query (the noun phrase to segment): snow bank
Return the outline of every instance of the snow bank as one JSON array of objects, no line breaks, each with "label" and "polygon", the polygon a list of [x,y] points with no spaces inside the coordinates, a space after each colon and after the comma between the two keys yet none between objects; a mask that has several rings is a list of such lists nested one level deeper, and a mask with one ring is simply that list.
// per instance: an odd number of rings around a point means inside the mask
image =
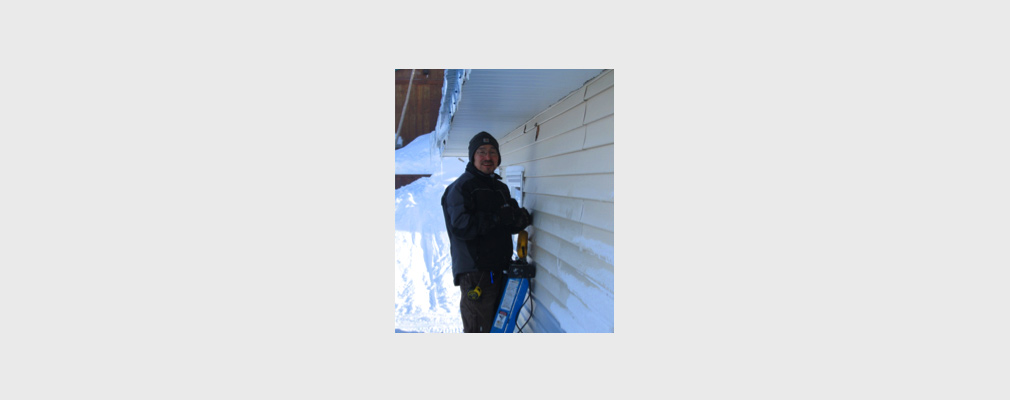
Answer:
[{"label": "snow bank", "polygon": [[442,159],[436,144],[446,137],[453,114],[462,94],[462,86],[470,70],[456,70],[452,75],[448,69],[443,87],[443,98],[435,131],[419,136],[395,153],[395,174],[432,174],[397,189],[395,195],[395,303],[394,308],[395,332],[462,332],[462,323],[459,317],[460,291],[452,282],[450,247],[440,203],[442,192],[465,170],[465,162],[456,158]]},{"label": "snow bank", "polygon": [[462,324],[459,315],[460,291],[453,285],[449,242],[440,203],[442,193],[464,170],[464,163],[455,158],[444,159],[432,156],[425,144],[427,135],[423,135],[404,147],[396,151],[397,173],[431,173],[432,177],[422,178],[395,190],[395,231],[394,235],[395,257],[395,304],[394,308],[395,332],[462,332]]},{"label": "snow bank", "polygon": [[433,140],[434,132],[431,132],[417,137],[401,149],[396,150],[395,157],[395,174],[432,174],[440,168],[440,158],[436,153]]}]

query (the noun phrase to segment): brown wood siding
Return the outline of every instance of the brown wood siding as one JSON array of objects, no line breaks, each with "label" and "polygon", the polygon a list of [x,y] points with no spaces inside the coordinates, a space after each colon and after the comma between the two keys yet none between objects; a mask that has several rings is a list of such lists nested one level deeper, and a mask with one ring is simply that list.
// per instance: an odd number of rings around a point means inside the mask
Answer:
[{"label": "brown wood siding", "polygon": [[395,74],[395,116],[393,129],[394,133],[400,125],[400,121],[407,92],[410,85],[410,100],[407,104],[407,108],[400,134],[403,139],[403,145],[406,145],[419,136],[433,131],[436,126],[441,100],[445,69],[416,69],[413,81],[411,85],[411,69],[396,69]]},{"label": "brown wood siding", "polygon": [[426,177],[430,177],[430,174],[396,174],[395,177],[395,189],[399,189],[401,187],[411,183],[421,178]]}]

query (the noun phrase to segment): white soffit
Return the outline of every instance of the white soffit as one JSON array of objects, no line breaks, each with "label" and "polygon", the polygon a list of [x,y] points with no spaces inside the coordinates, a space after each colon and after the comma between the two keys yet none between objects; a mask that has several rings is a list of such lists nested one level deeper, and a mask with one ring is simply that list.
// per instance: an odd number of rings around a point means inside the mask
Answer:
[{"label": "white soffit", "polygon": [[471,137],[481,131],[486,131],[500,139],[603,72],[605,69],[586,69],[582,70],[562,69],[473,69],[462,87],[460,99],[450,125],[446,143],[442,155],[446,157],[468,157],[468,143]]}]

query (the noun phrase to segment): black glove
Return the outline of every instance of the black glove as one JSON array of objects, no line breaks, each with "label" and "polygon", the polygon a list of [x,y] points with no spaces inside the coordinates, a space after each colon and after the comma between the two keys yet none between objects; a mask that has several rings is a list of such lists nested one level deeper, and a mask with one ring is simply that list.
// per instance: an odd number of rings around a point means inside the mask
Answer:
[{"label": "black glove", "polygon": [[515,226],[520,229],[523,229],[531,224],[532,221],[531,216],[528,211],[524,208],[516,208],[514,214]]}]

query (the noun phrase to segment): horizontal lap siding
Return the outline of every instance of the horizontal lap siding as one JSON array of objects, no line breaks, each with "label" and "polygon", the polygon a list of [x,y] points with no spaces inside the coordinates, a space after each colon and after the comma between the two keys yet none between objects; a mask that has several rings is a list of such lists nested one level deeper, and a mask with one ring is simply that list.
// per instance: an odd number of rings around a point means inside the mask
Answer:
[{"label": "horizontal lap siding", "polygon": [[[549,293],[545,292],[541,293],[535,293],[531,285],[530,294],[533,300],[531,301],[537,305],[529,304],[520,310],[518,326],[522,327],[524,332],[546,332],[563,333],[565,332],[555,317],[546,310],[542,309],[543,305],[549,302],[544,297],[549,297]],[[530,320],[530,316],[535,314],[536,318]],[[535,285],[535,282],[530,283]]]},{"label": "horizontal lap siding", "polygon": [[567,326],[566,331],[573,331],[571,324],[572,318],[565,305],[571,294],[567,288],[567,284],[562,280],[557,267],[560,263],[551,253],[544,253],[537,261],[537,275],[531,282],[531,292],[536,304],[532,305],[527,304],[523,309],[532,309],[533,320],[538,321],[547,316],[562,326]]},{"label": "horizontal lap siding", "polygon": [[563,233],[559,236],[546,229],[539,229],[537,233],[540,237],[536,241],[535,247],[554,257],[560,262],[567,260],[567,265],[576,265],[580,267],[566,272],[571,273],[582,273],[585,283],[594,285],[601,289],[613,291],[613,283],[612,279],[613,265],[608,262],[583,251],[576,245],[565,239]]},{"label": "horizontal lap siding", "polygon": [[569,153],[543,159],[528,161],[520,164],[525,170],[525,176],[532,177],[565,176],[583,174],[614,174],[614,145],[605,146],[573,153]]},{"label": "horizontal lap siding", "polygon": [[585,143],[584,148],[590,148],[614,143],[614,116],[611,115],[587,125]]},{"label": "horizontal lap siding", "polygon": [[586,110],[584,122],[589,123],[605,117],[613,115],[614,105],[614,91],[612,87],[606,91],[602,92],[586,102]]},{"label": "horizontal lap siding", "polygon": [[547,194],[551,195],[614,202],[614,186],[613,173],[608,174],[581,175],[537,177],[528,177],[525,184],[528,192],[538,194]]},{"label": "horizontal lap siding", "polygon": [[[571,256],[577,253],[577,248],[559,237],[539,229],[536,234],[537,240],[531,242],[531,254],[536,253],[538,269],[532,290],[537,303],[533,311],[534,321],[545,313],[549,314],[551,319],[561,322],[567,332],[608,332],[613,330],[613,266],[603,262],[585,263]],[[566,261],[566,259],[575,259],[576,264]],[[600,312],[608,308],[611,312]]]},{"label": "horizontal lap siding", "polygon": [[501,143],[503,169],[522,166],[524,173],[524,205],[533,213],[529,256],[538,266],[531,293],[535,304],[525,306],[520,318],[520,325],[532,316],[524,331],[545,332],[614,332],[614,326],[614,102],[613,71],[608,71],[503,137]]}]

